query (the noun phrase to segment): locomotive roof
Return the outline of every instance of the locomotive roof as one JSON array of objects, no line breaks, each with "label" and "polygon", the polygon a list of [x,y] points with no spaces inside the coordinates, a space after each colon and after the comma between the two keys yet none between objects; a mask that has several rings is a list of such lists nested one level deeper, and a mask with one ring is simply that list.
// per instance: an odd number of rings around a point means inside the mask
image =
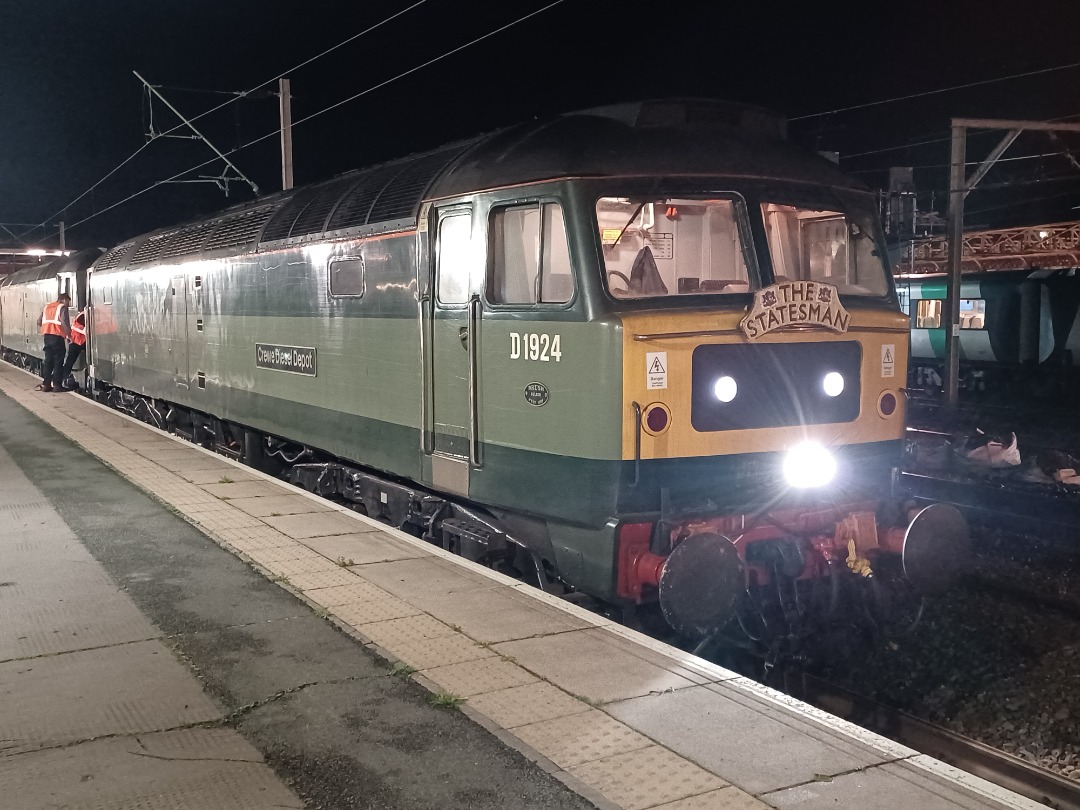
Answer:
[{"label": "locomotive roof", "polygon": [[414,229],[421,201],[513,185],[570,177],[610,177],[644,175],[717,176],[809,183],[850,190],[866,190],[825,159],[807,153],[784,140],[784,118],[760,108],[720,102],[682,99],[614,105],[533,121],[427,152],[341,175],[327,181],[279,193],[228,209],[215,217],[145,234],[114,247],[94,265],[100,271],[171,260],[233,254],[289,243],[390,233]]},{"label": "locomotive roof", "polygon": [[85,269],[104,252],[99,248],[94,248],[74,252],[67,256],[58,257],[34,266],[15,272],[2,280],[2,286],[30,283],[43,280],[54,279],[59,273],[68,272],[75,272]]}]

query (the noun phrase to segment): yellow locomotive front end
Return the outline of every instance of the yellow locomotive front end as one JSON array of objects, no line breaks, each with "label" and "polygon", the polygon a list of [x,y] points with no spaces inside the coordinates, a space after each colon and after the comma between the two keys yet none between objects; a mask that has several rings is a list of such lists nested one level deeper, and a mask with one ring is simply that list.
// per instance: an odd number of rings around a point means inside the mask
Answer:
[{"label": "yellow locomotive front end", "polygon": [[636,491],[643,518],[626,517],[618,529],[618,595],[637,602],[657,597],[668,621],[686,635],[705,635],[726,623],[753,591],[790,592],[791,604],[798,604],[802,590],[843,577],[871,581],[884,569],[900,570],[916,588],[929,593],[947,586],[966,557],[967,532],[962,517],[948,506],[915,510],[893,487],[905,430],[903,391],[908,355],[908,320],[898,307],[870,205],[856,196],[762,191],[745,194],[601,197],[596,207],[609,295],[627,305],[619,312],[623,330],[623,458],[635,470],[628,491]]}]

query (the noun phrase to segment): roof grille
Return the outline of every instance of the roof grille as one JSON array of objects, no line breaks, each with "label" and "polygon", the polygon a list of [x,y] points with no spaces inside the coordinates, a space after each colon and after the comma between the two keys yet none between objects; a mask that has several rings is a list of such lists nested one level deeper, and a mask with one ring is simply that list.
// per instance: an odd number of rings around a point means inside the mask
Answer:
[{"label": "roof grille", "polygon": [[176,234],[175,238],[171,239],[162,253],[162,258],[170,258],[198,252],[201,245],[213,223],[200,223],[200,224],[184,227]]},{"label": "roof grille", "polygon": [[116,268],[134,245],[134,242],[127,242],[111,249],[94,264],[95,270],[107,270]]},{"label": "roof grille", "polygon": [[171,239],[177,232],[174,231],[161,234],[156,234],[151,236],[138,246],[129,263],[131,265],[151,262],[160,258],[164,249]]},{"label": "roof grille", "polygon": [[344,193],[356,183],[356,178],[352,176],[328,183],[315,188],[314,194],[304,208],[297,216],[288,235],[293,238],[314,233],[321,233],[324,229],[326,219],[341,199]]},{"label": "roof grille", "polygon": [[465,146],[460,145],[455,147],[430,154],[415,160],[406,166],[379,194],[367,220],[368,223],[381,222],[415,216],[425,191],[437,175],[464,150]]},{"label": "roof grille", "polygon": [[315,188],[304,188],[289,198],[275,214],[267,225],[261,237],[261,242],[268,242],[288,238],[296,219],[307,205],[316,192]]},{"label": "roof grille", "polygon": [[204,247],[206,251],[235,247],[245,247],[250,246],[275,210],[275,206],[267,206],[247,211],[241,214],[220,220],[216,223],[216,227],[208,238]]},{"label": "roof grille", "polygon": [[402,167],[397,163],[366,171],[360,176],[359,180],[343,199],[328,223],[328,230],[333,231],[365,225],[369,220],[369,213],[380,193],[395,177],[401,173]]}]

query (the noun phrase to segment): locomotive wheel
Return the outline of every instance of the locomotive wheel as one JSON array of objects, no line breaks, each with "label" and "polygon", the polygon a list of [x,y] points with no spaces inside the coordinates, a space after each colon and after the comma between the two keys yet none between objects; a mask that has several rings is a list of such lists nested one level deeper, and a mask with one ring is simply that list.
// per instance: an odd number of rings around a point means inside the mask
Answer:
[{"label": "locomotive wheel", "polygon": [[726,537],[711,533],[700,533],[684,539],[667,558],[659,581],[659,602],[665,618],[676,631],[689,638],[703,638],[724,626],[734,615],[738,599],[746,587],[742,562],[733,543]]},{"label": "locomotive wheel", "polygon": [[925,595],[938,594],[950,588],[969,563],[970,555],[970,538],[966,521],[955,507],[945,504],[932,504],[919,512],[909,526],[905,535],[902,558],[905,575],[918,592]]}]

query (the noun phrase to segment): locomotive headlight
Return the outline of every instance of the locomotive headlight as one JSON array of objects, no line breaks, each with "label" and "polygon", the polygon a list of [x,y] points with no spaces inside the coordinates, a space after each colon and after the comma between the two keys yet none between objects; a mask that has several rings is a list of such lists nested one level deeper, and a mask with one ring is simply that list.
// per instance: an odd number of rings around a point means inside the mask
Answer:
[{"label": "locomotive headlight", "polygon": [[736,396],[738,391],[738,387],[734,378],[725,375],[717,379],[714,385],[714,394],[719,401],[726,403],[731,402]]},{"label": "locomotive headlight", "polygon": [[827,396],[832,397],[837,397],[843,392],[845,385],[844,377],[840,373],[833,371],[826,374],[823,379],[823,389]]},{"label": "locomotive headlight", "polygon": [[821,487],[829,483],[836,474],[836,461],[832,454],[820,444],[808,441],[795,446],[788,451],[783,463],[784,477],[790,486],[801,489]]}]

